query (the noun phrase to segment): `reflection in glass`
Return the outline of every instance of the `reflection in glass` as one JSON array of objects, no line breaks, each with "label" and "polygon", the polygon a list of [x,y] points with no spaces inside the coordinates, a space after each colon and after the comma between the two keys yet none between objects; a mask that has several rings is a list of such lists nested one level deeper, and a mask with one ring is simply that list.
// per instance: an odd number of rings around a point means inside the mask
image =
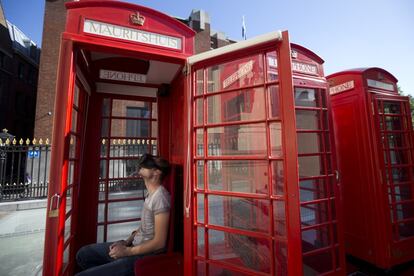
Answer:
[{"label": "reflection in glass", "polygon": [[319,101],[317,92],[315,89],[307,88],[300,88],[296,87],[294,92],[295,94],[295,104],[296,106],[315,107],[319,106]]},{"label": "reflection in glass", "polygon": [[306,133],[297,133],[298,152],[299,154],[316,153],[322,152],[322,138],[320,133],[312,132],[308,132]]},{"label": "reflection in glass", "polygon": [[388,130],[402,130],[403,128],[403,118],[401,117],[395,117],[385,116],[385,122],[387,131]]},{"label": "reflection in glass", "polygon": [[196,95],[200,95],[203,94],[204,86],[204,72],[202,68],[201,70],[197,70],[196,75]]},{"label": "reflection in glass", "polygon": [[150,114],[151,102],[138,101],[132,100],[124,100],[114,99],[112,105],[112,116],[117,117],[140,118],[150,118]]},{"label": "reflection in glass", "polygon": [[320,129],[319,118],[319,111],[313,110],[296,110],[296,128],[299,129],[316,130]]},{"label": "reflection in glass", "polygon": [[268,92],[269,112],[269,117],[272,118],[278,118],[280,115],[280,107],[279,90],[279,86],[277,85],[273,85],[269,87],[268,88]]},{"label": "reflection in glass", "polygon": [[272,176],[273,194],[278,195],[283,195],[285,194],[284,183],[284,171],[283,162],[282,160],[278,161],[272,161],[271,165],[272,167]]},{"label": "reflection in glass", "polygon": [[239,192],[248,193],[259,193],[266,194],[268,190],[268,165],[267,161],[239,160],[213,160],[207,161],[208,171],[208,184],[210,190]]},{"label": "reflection in glass", "polygon": [[275,122],[277,123],[272,123],[269,125],[270,131],[271,148],[272,156],[277,157],[281,157],[283,156],[282,147],[282,136],[281,123],[279,122]]},{"label": "reflection in glass", "polygon": [[401,114],[401,107],[399,103],[397,102],[388,102],[384,101],[383,103],[384,111],[383,113],[390,114]]},{"label": "reflection in glass", "polygon": [[324,170],[324,166],[323,159],[321,156],[317,155],[313,156],[303,156],[298,158],[299,160],[299,174],[300,178],[310,177],[315,176],[323,175],[325,174]]},{"label": "reflection in glass", "polygon": [[301,180],[299,184],[300,188],[300,201],[303,202],[327,198],[331,195],[328,194],[327,186],[326,188],[324,177],[319,179],[315,179]]},{"label": "reflection in glass", "polygon": [[244,155],[262,155],[266,154],[266,132],[264,123],[260,123],[256,124],[236,125],[230,126],[207,128],[209,156]]}]

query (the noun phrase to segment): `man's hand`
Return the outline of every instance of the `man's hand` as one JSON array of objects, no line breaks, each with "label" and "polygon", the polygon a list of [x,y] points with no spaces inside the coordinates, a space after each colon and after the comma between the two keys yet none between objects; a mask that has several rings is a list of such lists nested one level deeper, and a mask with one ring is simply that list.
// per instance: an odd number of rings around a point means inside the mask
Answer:
[{"label": "man's hand", "polygon": [[118,245],[128,246],[127,241],[123,240],[119,240],[117,241],[112,244],[111,244],[109,248],[112,250],[112,248]]},{"label": "man's hand", "polygon": [[114,259],[116,259],[131,255],[130,247],[120,244],[114,244],[116,245],[111,245],[109,256]]}]

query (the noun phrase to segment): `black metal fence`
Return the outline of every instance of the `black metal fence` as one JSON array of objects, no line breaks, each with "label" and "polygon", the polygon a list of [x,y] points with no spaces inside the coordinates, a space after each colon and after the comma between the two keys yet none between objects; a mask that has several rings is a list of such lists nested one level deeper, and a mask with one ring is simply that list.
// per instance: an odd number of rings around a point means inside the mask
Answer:
[{"label": "black metal fence", "polygon": [[8,139],[4,140],[0,139],[0,201],[21,200],[25,199],[46,198],[49,181],[50,145],[47,138],[44,142],[41,138],[38,142],[35,138],[31,141],[27,139],[26,141],[13,139],[13,140]]}]

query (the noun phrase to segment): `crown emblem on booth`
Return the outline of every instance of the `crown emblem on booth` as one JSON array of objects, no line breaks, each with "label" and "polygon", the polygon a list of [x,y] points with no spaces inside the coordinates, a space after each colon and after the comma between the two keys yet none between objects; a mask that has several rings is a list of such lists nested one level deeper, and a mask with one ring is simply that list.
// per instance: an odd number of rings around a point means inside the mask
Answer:
[{"label": "crown emblem on booth", "polygon": [[137,12],[130,15],[130,20],[132,24],[141,26],[143,25],[145,21],[145,17],[139,14],[139,12]]}]

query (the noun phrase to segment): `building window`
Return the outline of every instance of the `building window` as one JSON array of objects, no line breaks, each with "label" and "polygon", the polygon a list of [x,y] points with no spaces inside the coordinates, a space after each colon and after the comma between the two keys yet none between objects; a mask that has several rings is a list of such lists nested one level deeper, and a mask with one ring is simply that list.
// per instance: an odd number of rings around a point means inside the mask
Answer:
[{"label": "building window", "polygon": [[[149,137],[149,125],[150,121],[147,119],[142,120],[136,119],[129,119],[131,120],[127,120],[126,129],[126,133],[128,137]],[[148,110],[147,108],[135,107],[127,107],[127,117],[132,118],[148,118],[149,114],[148,115]]]},{"label": "building window", "polygon": [[24,68],[25,70],[24,66],[25,67],[23,63],[19,63],[18,68],[18,78],[22,80],[23,78],[24,80]]},{"label": "building window", "polygon": [[5,66],[5,54],[1,52],[0,53],[0,68],[4,68]]}]

